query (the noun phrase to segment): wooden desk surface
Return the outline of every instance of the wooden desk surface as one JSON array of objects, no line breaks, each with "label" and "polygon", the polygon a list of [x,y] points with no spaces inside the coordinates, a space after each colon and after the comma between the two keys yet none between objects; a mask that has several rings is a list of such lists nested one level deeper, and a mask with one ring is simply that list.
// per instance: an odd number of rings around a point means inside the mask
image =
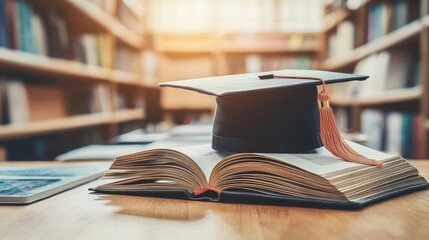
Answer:
[{"label": "wooden desk surface", "polygon": [[[87,189],[98,184],[93,182],[27,206],[0,206],[0,239],[104,239],[217,239],[374,239],[429,239],[429,190],[425,190],[381,202],[356,211],[348,211],[287,207],[229,204],[225,204],[128,196],[111,196],[90,194]],[[412,161],[428,180],[429,174],[429,160]]]}]

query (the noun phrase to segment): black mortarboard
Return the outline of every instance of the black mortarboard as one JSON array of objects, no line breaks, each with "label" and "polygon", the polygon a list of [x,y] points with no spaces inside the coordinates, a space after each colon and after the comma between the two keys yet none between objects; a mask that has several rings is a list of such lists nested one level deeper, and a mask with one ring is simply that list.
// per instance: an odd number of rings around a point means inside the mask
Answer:
[{"label": "black mortarboard", "polygon": [[280,70],[260,73],[253,73],[184,80],[161,83],[160,87],[171,87],[187,89],[215,96],[217,104],[213,129],[212,146],[214,150],[233,152],[269,152],[273,153],[298,152],[314,149],[323,146],[320,131],[320,119],[318,101],[317,85],[335,83],[357,80],[366,80],[368,76],[313,70]]}]

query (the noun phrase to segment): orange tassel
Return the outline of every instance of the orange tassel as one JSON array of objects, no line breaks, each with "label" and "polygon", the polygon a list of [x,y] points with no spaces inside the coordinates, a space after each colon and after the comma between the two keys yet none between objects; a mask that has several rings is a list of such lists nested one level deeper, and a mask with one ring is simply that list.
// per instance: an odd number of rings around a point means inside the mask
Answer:
[{"label": "orange tassel", "polygon": [[332,109],[329,105],[329,96],[325,90],[322,90],[319,94],[319,101],[321,102],[320,115],[320,121],[321,135],[322,141],[326,149],[330,152],[335,156],[347,161],[359,163],[379,167],[383,167],[383,163],[374,159],[370,159],[358,153],[351,148],[345,141],[340,134],[338,129],[336,125],[335,118]]},{"label": "orange tassel", "polygon": [[329,105],[329,96],[326,90],[325,85],[326,85],[324,80],[320,78],[314,77],[290,76],[264,75],[266,76],[260,76],[261,79],[267,79],[276,77],[281,78],[290,78],[301,79],[318,80],[322,82],[322,89],[319,95],[319,100],[321,104],[320,113],[320,118],[321,138],[325,148],[335,156],[341,159],[346,161],[364,164],[372,166],[383,167],[383,163],[374,159],[370,159],[358,153],[351,148],[341,136],[338,129],[336,125],[335,118],[332,109]]}]

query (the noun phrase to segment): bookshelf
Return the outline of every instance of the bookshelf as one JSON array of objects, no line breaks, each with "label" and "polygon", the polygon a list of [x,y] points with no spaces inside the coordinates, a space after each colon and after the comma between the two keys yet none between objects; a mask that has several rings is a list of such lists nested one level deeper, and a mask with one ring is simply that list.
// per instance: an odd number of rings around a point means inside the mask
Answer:
[{"label": "bookshelf", "polygon": [[[0,41],[0,72],[2,105],[1,109],[0,146],[9,151],[23,151],[24,149],[17,148],[20,144],[41,145],[46,152],[37,156],[43,156],[44,160],[53,158],[57,154],[90,143],[107,143],[114,136],[120,133],[120,125],[143,126],[145,117],[144,91],[148,85],[144,82],[140,56],[145,47],[141,24],[134,28],[121,19],[124,6],[122,0],[101,1],[81,0],[58,1],[52,0],[30,1],[24,0],[6,0],[0,2],[0,8],[8,9],[4,16],[9,17],[7,22],[0,20],[0,28],[7,29],[5,33],[9,42],[5,43]],[[13,107],[26,106],[27,115],[35,111],[32,107],[44,99],[32,99],[29,92],[45,88],[58,98],[50,100],[61,100],[66,113],[55,118],[35,120],[31,117],[15,122],[11,116]],[[29,25],[23,19],[18,26],[35,35],[29,36],[40,45],[24,49],[28,35],[22,32],[12,32],[15,26],[5,25],[23,16],[8,10],[12,6],[15,11],[26,10],[23,14],[30,14],[32,20]],[[52,33],[51,17],[55,17],[57,28],[60,40],[51,38]],[[24,100],[19,100],[8,84],[13,83],[20,88],[19,95]],[[53,48],[54,43],[67,41],[68,46],[59,50]],[[64,144],[54,151],[48,151],[63,140]],[[139,23],[143,20],[137,13],[135,23]],[[57,111],[47,106],[45,111]],[[18,44],[14,47],[14,42],[17,37]],[[22,105],[26,100],[30,103]],[[106,4],[109,9],[103,9]],[[11,156],[18,155],[12,152]],[[50,99],[51,95],[45,97]]]},{"label": "bookshelf", "polygon": [[0,127],[0,140],[8,140],[18,138],[26,137],[55,132],[79,128],[95,126],[106,124],[118,124],[118,123],[136,120],[140,120],[144,117],[144,113],[138,109],[123,109],[113,113],[96,113],[77,115],[59,119],[54,119],[27,123],[13,124]]},{"label": "bookshelf", "polygon": [[[334,71],[351,72],[370,75],[369,79],[361,85],[348,84],[338,88],[332,87],[331,100],[332,106],[340,113],[336,117],[342,127],[349,130],[367,133],[375,139],[385,139],[383,143],[376,145],[384,150],[403,155],[407,158],[425,158],[429,156],[429,131],[428,127],[429,115],[429,106],[428,89],[429,74],[427,70],[429,63],[429,36],[428,31],[429,7],[427,1],[402,1],[369,0],[360,2],[360,6],[350,9],[346,7],[348,1],[333,1],[325,7],[325,24],[323,31],[322,43],[324,47],[321,56],[321,67],[326,70]],[[352,46],[352,48],[337,52],[331,50],[336,45]],[[345,36],[340,28],[344,27],[351,38]],[[398,65],[396,59],[400,58],[404,61]],[[394,77],[388,72],[392,72],[401,77]],[[398,85],[398,78],[402,79],[402,83]],[[402,69],[397,66],[407,66]],[[341,94],[342,91],[350,94]]]},{"label": "bookshelf", "polygon": [[323,62],[323,68],[329,70],[341,69],[354,64],[365,57],[366,57],[373,53],[382,51],[395,46],[403,43],[412,39],[417,39],[420,33],[424,27],[421,20],[416,20],[388,34],[382,38],[373,41],[350,51],[339,56],[328,59]]},{"label": "bookshelf", "polygon": [[134,73],[118,70],[103,68],[95,66],[88,66],[79,62],[61,59],[56,59],[49,57],[2,48],[0,48],[0,62],[1,64],[0,69],[15,69],[20,71],[29,72],[33,74],[78,78],[88,80],[96,80],[121,83],[140,86],[144,86],[144,82],[142,82],[140,76]]},{"label": "bookshelf", "polygon": [[361,107],[378,105],[399,103],[409,101],[417,101],[421,99],[422,93],[422,88],[411,88],[409,89],[405,89],[391,90],[388,92],[374,96],[362,98],[357,98],[351,97],[349,98],[332,96],[329,102],[336,106],[357,106]]},{"label": "bookshelf", "polygon": [[115,18],[102,10],[95,5],[90,3],[86,0],[69,0],[64,2],[73,13],[79,13],[104,30],[115,36],[118,40],[138,50],[140,50],[143,45],[143,38],[138,34],[128,29]]}]

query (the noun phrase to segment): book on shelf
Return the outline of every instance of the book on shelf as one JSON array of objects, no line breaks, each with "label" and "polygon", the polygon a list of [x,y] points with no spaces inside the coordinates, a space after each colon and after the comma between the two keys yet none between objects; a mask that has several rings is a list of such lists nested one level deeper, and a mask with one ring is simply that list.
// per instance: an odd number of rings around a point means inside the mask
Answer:
[{"label": "book on shelf", "polygon": [[370,4],[368,12],[368,42],[379,38],[394,30],[398,29],[415,20],[420,17],[420,7],[422,3],[419,1],[396,0],[392,1],[378,1],[372,4]]},{"label": "book on shelf", "polygon": [[113,41],[113,36],[106,34],[83,34],[78,36],[76,40],[75,55],[77,61],[93,66],[98,66],[108,68],[112,68],[113,64],[113,50],[114,46]]},{"label": "book on shelf", "polygon": [[[67,105],[70,115],[75,115],[92,113],[103,112],[111,112],[113,108],[112,109],[111,100],[112,96],[111,95],[109,85],[105,83],[95,83],[87,86],[83,88],[72,84],[67,85]],[[80,98],[76,98],[77,95]]]},{"label": "book on shelf", "polygon": [[353,50],[355,46],[355,27],[354,22],[346,20],[348,21],[341,22],[338,26],[336,32],[330,34],[328,41],[328,52],[327,54],[328,58],[334,57],[342,54],[346,54]]},{"label": "book on shelf", "polygon": [[99,65],[98,53],[97,40],[96,36],[91,34],[83,34],[85,35],[80,36],[77,41],[78,58],[80,62],[95,66]]},{"label": "book on shelf", "polygon": [[303,153],[289,154],[259,153],[232,153],[215,151],[208,145],[153,149],[122,156],[116,159],[104,177],[105,183],[94,188],[94,192],[189,199],[194,200],[207,200],[217,202],[226,202],[301,205],[314,207],[357,208],[385,198],[428,186],[427,182],[409,162],[398,156],[391,156],[354,143],[350,143],[355,150],[369,157],[380,160],[384,163],[384,168],[379,168],[342,161],[333,157],[324,147]]},{"label": "book on shelf", "polygon": [[46,27],[47,42],[47,46],[49,46],[48,53],[49,57],[66,59],[70,60],[74,59],[73,49],[73,45],[71,39],[70,29],[69,24],[63,16],[55,8],[51,6],[47,8],[43,8],[40,12]]},{"label": "book on shelf", "polygon": [[98,83],[100,84],[96,84],[91,87],[92,92],[90,102],[90,111],[93,112],[111,112],[113,109],[111,103],[111,96],[109,86],[106,84]]},{"label": "book on shelf", "polygon": [[[45,6],[34,1],[24,0],[0,0],[0,47],[12,49],[35,54],[81,62],[91,66],[98,66],[108,68],[114,67],[114,60],[117,61],[115,66],[119,69],[134,72],[138,71],[138,57],[133,50],[126,49],[125,47],[119,47],[115,50],[113,36],[106,34],[96,34],[76,32],[72,22],[68,15],[63,13],[63,9],[54,5]],[[115,1],[100,1],[102,6],[107,5],[115,5]],[[114,6],[108,6],[105,8],[110,8]]]},{"label": "book on shelf", "polygon": [[419,88],[420,84],[420,62],[419,55],[416,51],[412,51],[399,48],[372,54],[358,62],[355,67],[354,72],[356,74],[367,74],[371,76],[366,82],[352,82],[339,85],[332,87],[332,93],[338,96],[355,96],[364,98],[367,97],[376,96],[382,93],[389,93],[390,90],[397,90],[410,88]]},{"label": "book on shelf", "polygon": [[6,7],[6,0],[0,0],[0,47],[8,47],[9,45],[8,33],[7,24],[7,11],[8,9]]},{"label": "book on shelf", "polygon": [[114,63],[115,69],[131,72],[139,72],[140,67],[139,65],[139,61],[140,55],[134,51],[134,50],[124,46],[118,46],[116,49]]},{"label": "book on shelf", "polygon": [[102,175],[105,168],[93,166],[80,166],[72,167],[2,167],[0,171],[0,204],[28,204],[51,196],[75,187],[98,178]]},{"label": "book on shelf", "polygon": [[2,90],[4,91],[5,99],[4,105],[3,114],[2,124],[6,124],[25,123],[30,121],[29,104],[28,96],[26,90],[24,83],[22,81],[15,79],[2,79],[1,84],[3,86]]},{"label": "book on shelf", "polygon": [[368,140],[367,145],[372,148],[382,151],[385,151],[391,154],[398,154],[407,158],[417,159],[421,158],[422,147],[421,143],[423,136],[421,116],[407,112],[389,111],[384,111],[372,109],[365,109],[361,115],[361,119],[362,133],[368,136]]},{"label": "book on shelf", "polygon": [[4,101],[1,106],[2,116],[1,124],[8,124],[25,123],[43,120],[66,117],[67,113],[65,95],[61,88],[57,86],[43,84],[25,83],[21,79],[5,78],[0,78],[1,91],[1,95],[5,96]]},{"label": "book on shelf", "polygon": [[58,58],[73,59],[72,46],[70,40],[70,30],[68,24],[63,17],[51,6],[42,8],[35,2],[24,0],[0,0],[0,47],[3,47],[18,50],[30,53],[45,55]]}]

